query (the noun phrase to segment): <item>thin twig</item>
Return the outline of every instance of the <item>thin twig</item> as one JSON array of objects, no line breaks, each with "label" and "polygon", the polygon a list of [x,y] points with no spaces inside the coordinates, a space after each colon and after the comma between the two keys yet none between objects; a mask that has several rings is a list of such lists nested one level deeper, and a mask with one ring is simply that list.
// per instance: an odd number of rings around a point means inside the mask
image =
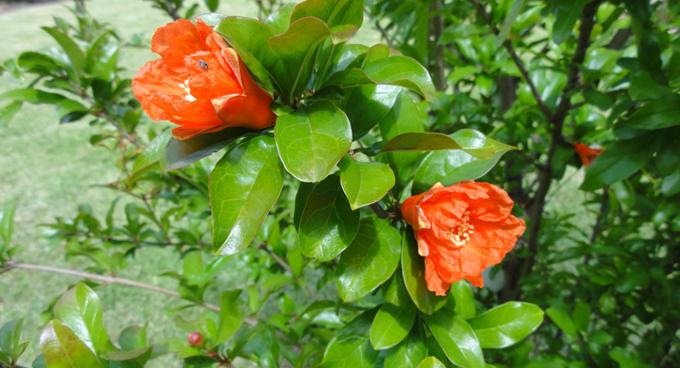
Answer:
[{"label": "thin twig", "polygon": [[[541,95],[536,86],[531,79],[529,74],[523,62],[514,49],[511,41],[506,39],[502,43],[504,47],[510,55],[514,63],[519,70],[523,78],[527,84],[539,108],[545,117],[547,121],[550,121],[552,115],[550,110],[542,100]],[[496,36],[500,35],[500,31],[492,21],[490,17],[487,13],[483,5],[477,0],[470,0],[475,6],[478,13],[490,27],[492,31]]]},{"label": "thin twig", "polygon": [[292,275],[293,273],[291,268],[285,260],[284,260],[274,252],[267,248],[267,245],[263,243],[263,244],[260,245],[260,249],[264,250],[273,260],[287,272],[291,274]]},{"label": "thin twig", "polygon": [[[184,299],[179,293],[173,290],[137,281],[114,276],[107,276],[76,270],[43,265],[23,263],[7,262],[4,268],[0,269],[0,274],[16,269],[47,272],[52,273],[67,275],[99,282],[106,284],[113,284],[137,288],[162,294],[179,299]],[[199,306],[219,313],[220,307],[212,303],[195,303]],[[256,324],[256,321],[250,318],[244,320],[250,325]]]}]

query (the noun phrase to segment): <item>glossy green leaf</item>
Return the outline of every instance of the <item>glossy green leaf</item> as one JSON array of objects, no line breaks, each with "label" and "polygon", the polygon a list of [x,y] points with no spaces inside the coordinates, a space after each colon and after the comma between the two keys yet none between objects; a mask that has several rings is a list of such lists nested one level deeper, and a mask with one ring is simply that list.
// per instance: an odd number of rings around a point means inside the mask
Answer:
[{"label": "glossy green leaf", "polygon": [[383,152],[398,151],[422,151],[445,150],[449,150],[462,149],[463,147],[451,137],[445,134],[433,132],[419,132],[417,133],[407,133],[401,134],[391,139],[382,149]]},{"label": "glossy green leaf", "polygon": [[271,69],[284,100],[290,103],[294,102],[295,97],[306,87],[311,77],[315,54],[321,43],[331,36],[331,31],[326,23],[316,17],[304,17],[291,22],[286,32],[272,37],[267,40],[267,44],[277,58],[276,62],[269,66]]},{"label": "glossy green leaf", "polygon": [[368,85],[352,88],[345,91],[347,95],[345,99],[344,110],[351,122],[353,138],[356,139],[363,136],[367,133],[386,116],[393,107],[397,99],[401,92],[402,88],[397,86],[383,85]]},{"label": "glossy green leaf", "polygon": [[424,359],[417,365],[417,367],[415,368],[446,368],[446,366],[440,361],[435,357],[428,357]]},{"label": "glossy green leaf", "polygon": [[347,302],[355,301],[374,290],[390,278],[398,266],[400,249],[400,240],[401,236],[398,230],[385,220],[371,217],[361,219],[358,235],[342,256],[338,266],[338,273],[337,286],[340,297]]},{"label": "glossy green leaf", "polygon": [[153,139],[147,146],[135,159],[130,174],[130,181],[134,182],[142,175],[157,166],[161,161],[166,151],[166,147],[171,138],[171,134],[170,131],[165,131]]},{"label": "glossy green leaf", "polygon": [[456,365],[467,368],[485,367],[485,364],[482,349],[479,341],[474,331],[466,321],[447,310],[443,309],[425,318],[428,327],[449,360]]},{"label": "glossy green leaf", "polygon": [[213,223],[213,248],[222,255],[229,255],[237,253],[246,247],[254,240],[265,217],[276,202],[283,187],[283,170],[277,156],[273,137],[262,135],[241,142],[224,156],[217,164],[210,176],[209,184]]},{"label": "glossy green leaf", "polygon": [[469,129],[463,129],[451,135],[464,150],[451,150],[430,152],[420,163],[414,174],[413,192],[417,193],[424,192],[436,183],[441,183],[446,186],[465,180],[473,180],[483,176],[495,166],[503,155],[514,147],[507,145],[486,137],[479,132]]},{"label": "glossy green leaf", "polygon": [[336,257],[350,245],[355,239],[359,230],[359,220],[360,216],[358,211],[352,211],[346,198],[342,192],[338,177],[332,176],[310,188],[300,215],[298,234],[301,249],[305,256],[315,258],[321,261],[329,261]]},{"label": "glossy green leaf", "polygon": [[333,104],[328,102],[319,102],[309,107],[301,109],[294,113],[280,116],[277,121],[275,128],[275,135],[277,148],[282,161],[288,172],[299,180],[305,182],[319,182],[329,175],[343,156],[348,152],[352,141],[351,126],[345,114]]},{"label": "glossy green leaf", "polygon": [[93,351],[100,354],[114,350],[110,341],[103,322],[103,313],[100,300],[96,293],[86,285],[81,283],[72,288],[63,294],[53,309],[55,317],[77,335],[79,339]]},{"label": "glossy green leaf", "polygon": [[516,344],[525,338],[538,328],[543,321],[543,311],[537,306],[533,304],[520,302],[508,302],[493,308],[468,321],[474,330],[483,348],[488,348],[501,349]]},{"label": "glossy green leaf", "polygon": [[213,342],[218,345],[226,342],[236,333],[243,323],[245,316],[245,310],[239,300],[239,299],[242,290],[226,291],[222,295],[219,317],[218,333]]},{"label": "glossy green leaf", "polygon": [[275,55],[267,43],[268,39],[274,36],[275,31],[271,26],[264,24],[253,18],[237,17],[225,17],[214,29],[224,37],[230,45],[238,52],[239,56],[261,85],[267,90],[272,91],[272,85],[275,81],[270,69],[277,59]]},{"label": "glossy green leaf", "polygon": [[474,296],[471,287],[464,279],[451,285],[450,294],[454,301],[454,309],[456,314],[464,319],[470,319],[476,315],[476,310],[474,302]]},{"label": "glossy green leaf", "polygon": [[[389,112],[379,123],[380,132],[384,141],[388,141],[397,136],[404,133],[412,133],[423,132],[429,118],[427,112],[417,103],[412,95],[407,91],[402,91]],[[413,178],[413,171],[425,153],[419,152],[393,152],[388,154],[390,164],[393,169],[399,183],[403,186]]]},{"label": "glossy green leaf", "polygon": [[552,321],[567,335],[572,337],[576,337],[578,333],[577,328],[573,321],[567,312],[562,309],[558,307],[549,307],[545,312]]},{"label": "glossy green leaf", "polygon": [[656,146],[654,138],[647,135],[628,140],[620,140],[606,147],[603,153],[596,158],[587,169],[585,178],[581,188],[588,191],[594,190],[613,183],[627,178],[639,170],[644,164],[650,160]]},{"label": "glossy green leaf", "polygon": [[432,80],[428,71],[420,64],[416,60],[406,56],[396,55],[378,59],[366,64],[361,68],[351,68],[338,73],[331,77],[327,84],[344,88],[350,88],[364,85],[379,84],[395,85],[407,88],[428,99],[434,98],[435,90]]},{"label": "glossy green leaf", "polygon": [[293,11],[295,7],[295,3],[290,3],[282,5],[268,16],[267,17],[264,22],[272,28],[274,34],[277,34],[285,32],[289,25],[291,21],[291,16]]},{"label": "glossy green leaf", "polygon": [[72,331],[58,320],[53,320],[44,328],[40,337],[40,350],[44,355],[44,359],[47,367],[52,368],[81,368],[85,367],[97,368],[103,366],[95,354]]},{"label": "glossy green leaf", "polygon": [[336,40],[341,40],[348,39],[360,28],[363,21],[363,13],[364,11],[363,0],[307,0],[296,5],[291,16],[291,22],[306,17],[316,17],[324,21],[331,29]]},{"label": "glossy green leaf", "polygon": [[382,350],[396,345],[402,341],[409,333],[415,321],[416,315],[416,307],[409,303],[401,306],[386,303],[381,306],[376,315],[371,326],[369,337],[372,345],[376,350]]},{"label": "glossy green leaf", "polygon": [[371,368],[375,366],[378,358],[378,352],[371,347],[368,336],[368,330],[373,316],[373,312],[365,312],[343,327],[329,343],[325,351],[320,367],[327,368],[347,368],[352,367]]},{"label": "glossy green leaf", "polygon": [[401,266],[403,278],[408,293],[414,303],[420,311],[426,314],[431,314],[443,307],[446,302],[446,298],[438,297],[432,292],[428,290],[425,279],[424,258],[418,255],[417,248],[412,233],[408,232],[402,236]]},{"label": "glossy green leaf", "polygon": [[425,344],[423,336],[419,333],[415,333],[416,328],[407,336],[408,337],[396,346],[388,350],[385,359],[385,367],[414,367],[427,356],[427,348]]},{"label": "glossy green leaf", "polygon": [[[167,145],[161,154],[160,161],[164,170],[175,170],[189,165],[222,149],[232,142],[250,131],[242,128],[229,128],[218,132],[199,135],[186,140],[179,140],[169,136],[167,138]],[[153,157],[155,155],[152,151],[149,156]],[[150,145],[153,152],[154,146]]]},{"label": "glossy green leaf", "polygon": [[355,161],[346,156],[340,163],[340,179],[342,188],[350,203],[350,207],[354,210],[376,202],[383,198],[395,184],[395,178],[393,173],[389,166],[385,164],[377,162],[361,162]]},{"label": "glossy green leaf", "polygon": [[656,100],[650,101],[630,115],[629,117],[623,120],[622,124],[627,127],[638,129],[651,130],[655,130],[680,125],[680,95],[673,94],[662,97]]}]

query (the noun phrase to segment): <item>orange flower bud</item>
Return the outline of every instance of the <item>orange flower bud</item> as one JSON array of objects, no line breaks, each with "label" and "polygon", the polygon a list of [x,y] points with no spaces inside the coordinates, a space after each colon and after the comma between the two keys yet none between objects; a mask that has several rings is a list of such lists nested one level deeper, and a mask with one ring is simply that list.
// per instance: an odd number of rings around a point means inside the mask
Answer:
[{"label": "orange flower bud", "polygon": [[603,152],[603,149],[599,148],[593,148],[581,143],[574,144],[574,148],[576,152],[580,158],[582,162],[583,166],[589,166],[593,160]]},{"label": "orange flower bud", "polygon": [[413,229],[418,245],[418,253],[425,258],[425,276],[428,289],[439,295],[445,295],[451,284],[464,279],[479,287],[483,286],[482,272],[488,267],[500,263],[526,229],[524,221],[510,214],[514,203],[505,191],[498,187],[488,183],[467,181],[445,187],[439,183],[426,192],[409,198],[404,202],[401,208],[402,215]]},{"label": "orange flower bud", "polygon": [[273,98],[255,82],[234,49],[228,47],[224,40],[209,26],[200,20],[195,24],[188,20],[182,19],[158,28],[152,38],[151,49],[162,57],[146,63],[132,80],[133,93],[152,120],[168,120],[180,126],[173,130],[173,135],[178,139],[187,139],[200,134],[216,132],[229,127],[242,127],[254,129],[263,129],[274,125],[275,117],[269,106]]}]

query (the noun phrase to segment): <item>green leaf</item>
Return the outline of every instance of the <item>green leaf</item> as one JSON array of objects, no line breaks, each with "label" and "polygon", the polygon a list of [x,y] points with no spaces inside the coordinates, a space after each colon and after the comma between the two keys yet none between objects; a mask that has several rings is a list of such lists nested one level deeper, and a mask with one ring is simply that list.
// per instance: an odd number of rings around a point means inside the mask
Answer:
[{"label": "green leaf", "polygon": [[485,363],[480,343],[474,331],[466,321],[447,310],[443,309],[432,315],[425,318],[426,323],[441,348],[449,360],[456,365],[467,368],[484,367]]},{"label": "green leaf", "polygon": [[401,237],[398,230],[385,220],[369,217],[361,220],[357,236],[342,256],[338,266],[339,276],[337,280],[338,291],[342,300],[346,302],[356,301],[372,291],[389,279],[397,268],[399,261],[399,246]]},{"label": "green leaf", "polygon": [[0,126],[4,125],[9,123],[12,119],[21,109],[24,104],[20,101],[14,101],[0,108]]},{"label": "green leaf", "polygon": [[86,62],[85,54],[75,41],[68,35],[56,27],[42,27],[42,29],[48,33],[51,37],[55,39],[67,56],[73,68],[76,78],[79,78],[85,68]]},{"label": "green leaf", "polygon": [[23,326],[23,320],[20,319],[8,322],[0,328],[0,361],[6,365],[9,366],[16,362],[27,346],[29,342],[21,342],[21,338]]},{"label": "green leaf", "polygon": [[549,318],[567,335],[575,338],[577,335],[577,330],[576,326],[571,318],[567,312],[562,309],[558,307],[550,307],[545,311]]},{"label": "green leaf", "polygon": [[389,113],[401,92],[402,88],[397,86],[383,85],[368,85],[366,86],[354,87],[345,92],[347,96],[345,99],[344,110],[351,122],[353,138],[356,139],[365,135]]},{"label": "green leaf", "polygon": [[416,327],[406,339],[396,346],[387,351],[384,367],[415,367],[420,361],[426,357],[427,353],[427,348],[425,344],[423,336],[419,333],[415,333]]},{"label": "green leaf", "polygon": [[574,323],[578,330],[583,332],[587,332],[590,324],[591,314],[591,308],[589,304],[579,299],[576,304],[573,311],[572,316]]},{"label": "green leaf", "polygon": [[389,166],[385,164],[377,162],[361,162],[355,161],[346,156],[340,163],[340,177],[342,188],[348,199],[352,210],[354,210],[376,202],[383,198],[395,184],[395,178],[393,173]]},{"label": "green leaf", "polygon": [[457,315],[464,319],[470,319],[476,315],[476,311],[474,301],[474,296],[470,285],[466,281],[462,280],[451,285],[450,294],[455,303],[454,310]]},{"label": "green leaf", "polygon": [[220,310],[220,315],[218,332],[214,342],[217,345],[223,344],[231,338],[240,328],[245,318],[245,311],[239,300],[241,290],[223,292]]},{"label": "green leaf", "polygon": [[46,366],[52,368],[75,368],[90,367],[95,368],[103,366],[93,352],[67,327],[58,320],[51,320],[44,329],[40,337],[40,347],[41,351],[44,355]]},{"label": "green leaf", "polygon": [[[309,191],[304,202],[304,206],[300,212],[298,235],[302,251],[305,256],[315,258],[321,261],[328,261],[334,258],[349,246],[355,238],[359,230],[359,221],[360,215],[358,211],[352,211],[346,198],[342,192],[338,177],[332,176],[306,190]],[[305,186],[301,186],[301,190],[305,190]]]},{"label": "green leaf", "polygon": [[378,59],[368,63],[361,68],[351,68],[335,74],[328,80],[327,85],[348,88],[365,85],[378,84],[396,85],[410,89],[429,100],[434,98],[435,94],[435,89],[429,73],[426,68],[419,64],[416,60],[406,56],[396,55]]},{"label": "green leaf", "polygon": [[133,368],[141,368],[145,367],[147,362],[152,356],[153,348],[149,346],[133,350],[119,351],[114,351],[103,355],[102,358],[114,362],[108,366],[112,367]]},{"label": "green leaf", "polygon": [[553,24],[552,34],[552,38],[555,43],[559,44],[565,41],[572,33],[573,28],[579,18],[581,11],[587,0],[577,0],[575,1],[565,2],[557,1],[553,2],[554,6],[553,13],[555,17],[555,20]]},{"label": "green leaf", "polygon": [[493,308],[468,321],[470,325],[474,330],[481,344],[482,348],[488,348],[501,349],[516,344],[525,338],[538,328],[543,321],[543,311],[537,306],[533,304],[520,302],[508,302]]},{"label": "green leaf", "polygon": [[266,135],[261,135],[241,142],[224,156],[216,165],[209,178],[210,201],[212,209],[213,225],[213,249],[223,255],[229,255],[237,253],[247,247],[255,238],[264,219],[276,202],[283,187],[283,170],[278,159],[273,138]]},{"label": "green leaf", "polygon": [[273,31],[273,34],[277,34],[285,32],[289,25],[291,21],[291,16],[293,11],[295,7],[295,3],[289,3],[281,6],[273,12],[265,19],[265,23],[270,26]]},{"label": "green leaf", "polygon": [[118,343],[121,349],[128,351],[136,350],[142,348],[148,347],[149,343],[147,335],[147,326],[139,327],[141,326],[129,326],[124,329],[120,334],[118,338]]},{"label": "green leaf", "polygon": [[311,77],[316,52],[321,43],[331,36],[331,31],[325,23],[316,17],[304,17],[291,22],[286,32],[272,37],[267,40],[269,47],[277,57],[276,62],[269,66],[280,90],[279,92],[286,102],[292,104],[300,93],[307,85]]},{"label": "green leaf", "polygon": [[140,178],[145,173],[157,166],[163,158],[166,151],[166,147],[171,139],[171,135],[170,131],[165,131],[153,139],[147,146],[135,159],[130,175],[130,182],[134,182]]},{"label": "green leaf", "polygon": [[3,204],[2,212],[0,212],[0,237],[2,240],[2,245],[9,246],[12,240],[14,228],[14,219],[16,207],[16,200],[10,200]]},{"label": "green leaf", "polygon": [[463,147],[450,136],[445,134],[433,132],[416,132],[412,133],[403,133],[391,139],[382,149],[383,152],[398,151],[421,151],[444,150],[449,150],[462,149]]},{"label": "green leaf", "polygon": [[377,350],[385,349],[396,345],[402,341],[409,333],[415,321],[416,313],[416,309],[412,304],[408,303],[403,306],[398,306],[388,303],[384,303],[379,309],[372,323],[369,336],[372,346]]},{"label": "green leaf", "polygon": [[424,259],[417,254],[417,246],[411,233],[407,232],[402,237],[401,265],[404,282],[409,295],[420,311],[426,314],[431,314],[442,307],[446,304],[446,299],[442,297],[438,297],[432,292],[428,290],[425,279],[424,263]]},{"label": "green leaf", "polygon": [[220,1],[218,0],[204,0],[204,2],[206,6],[210,12],[216,12],[219,6]]},{"label": "green leaf", "polygon": [[627,118],[622,121],[623,126],[636,129],[652,130],[656,130],[674,126],[680,125],[680,95],[673,94],[665,96],[656,100],[650,101],[636,111]]},{"label": "green leaf", "polygon": [[[407,91],[402,91],[389,112],[379,123],[380,132],[384,141],[387,141],[403,133],[419,132],[423,132],[428,118],[427,112],[417,104],[411,94]],[[413,176],[413,171],[424,154],[420,152],[394,152],[388,154],[389,161],[397,177],[398,182],[402,185],[412,180]]]},{"label": "green leaf", "polygon": [[372,312],[365,312],[343,327],[329,343],[325,351],[320,367],[325,368],[345,368],[349,367],[356,368],[370,368],[375,367],[378,357],[378,353],[371,347],[368,336],[368,330],[373,314]]},{"label": "green leaf", "polygon": [[585,179],[580,189],[591,191],[624,179],[632,175],[645,165],[651,158],[656,146],[655,137],[646,135],[627,140],[620,140],[606,147],[603,153],[597,157],[587,169]]},{"label": "green leaf", "polygon": [[[23,89],[17,89],[8,91],[4,93],[0,94],[0,99],[11,99],[17,102],[26,102],[34,104],[50,104],[56,107],[60,115],[77,114],[86,114],[89,109],[79,102],[68,98],[60,94],[45,91],[33,88],[25,88]],[[10,113],[12,112],[10,107]]]},{"label": "green leaf", "polygon": [[424,359],[418,364],[417,368],[446,368],[446,366],[440,361],[435,357],[428,357]]},{"label": "green leaf", "polygon": [[351,37],[360,28],[363,21],[363,13],[364,11],[363,0],[307,0],[296,5],[291,16],[291,22],[306,17],[315,17],[320,19],[326,23],[331,28],[335,41],[345,40]]},{"label": "green leaf", "polygon": [[[172,137],[167,137],[167,144],[164,150],[164,156],[161,152],[160,162],[164,170],[175,170],[189,165],[222,149],[251,130],[240,128],[228,128],[218,132],[199,135],[186,140],[178,140]],[[149,154],[153,157],[155,153]],[[158,139],[163,141],[163,138]]]},{"label": "green leaf", "polygon": [[420,163],[414,174],[413,193],[424,192],[437,182],[441,183],[446,186],[465,180],[474,180],[484,175],[493,168],[504,154],[514,148],[489,138],[478,132],[470,129],[462,129],[451,136],[465,150],[451,150],[430,152]]},{"label": "green leaf", "polygon": [[342,111],[330,102],[318,102],[310,107],[301,109],[294,113],[280,116],[275,124],[275,136],[277,148],[282,162],[289,173],[299,180],[305,182],[319,182],[329,175],[343,156],[348,152],[352,141],[351,127],[348,119]]},{"label": "green leaf", "polygon": [[115,350],[110,341],[103,323],[103,314],[100,300],[96,293],[86,285],[81,283],[72,288],[62,295],[58,302],[55,305],[53,310],[56,318],[76,334],[80,340],[94,352],[100,354]]},{"label": "green leaf", "polygon": [[276,56],[269,46],[267,40],[275,35],[275,31],[271,26],[264,24],[253,18],[237,17],[225,17],[214,29],[224,37],[230,45],[238,52],[239,56],[264,89],[271,91],[273,90],[272,85],[274,78],[270,71],[271,67],[277,60]]}]

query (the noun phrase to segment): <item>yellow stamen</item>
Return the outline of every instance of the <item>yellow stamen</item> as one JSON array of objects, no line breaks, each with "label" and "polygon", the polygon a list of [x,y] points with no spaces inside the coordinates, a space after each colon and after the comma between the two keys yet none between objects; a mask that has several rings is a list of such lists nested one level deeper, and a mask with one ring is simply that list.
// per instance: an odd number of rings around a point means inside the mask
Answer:
[{"label": "yellow stamen", "polygon": [[466,211],[462,217],[462,223],[455,228],[455,231],[453,228],[449,233],[449,238],[454,245],[454,246],[458,248],[462,247],[468,243],[472,234],[474,234],[474,226],[468,221],[470,220],[469,213]]}]

